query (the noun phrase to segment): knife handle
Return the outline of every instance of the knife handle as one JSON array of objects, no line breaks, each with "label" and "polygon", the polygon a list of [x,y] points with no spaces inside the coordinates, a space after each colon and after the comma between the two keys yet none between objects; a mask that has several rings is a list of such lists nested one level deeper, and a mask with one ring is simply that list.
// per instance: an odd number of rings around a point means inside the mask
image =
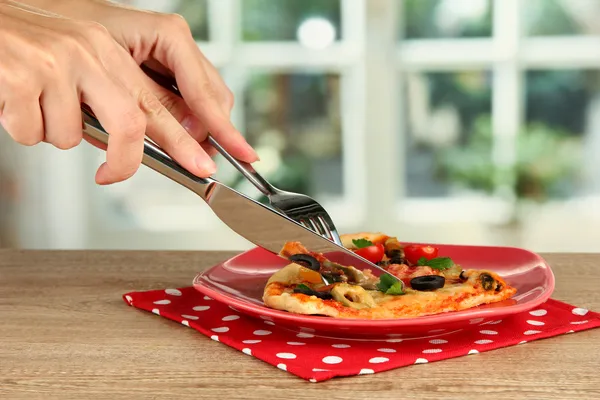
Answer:
[{"label": "knife handle", "polygon": [[[188,171],[175,161],[165,152],[160,147],[144,138],[144,151],[142,163],[150,168],[172,180],[180,184],[197,194],[205,200],[211,188],[217,181],[212,178],[201,178],[194,175]],[[92,138],[97,140],[103,144],[108,145],[109,135],[102,126],[91,109],[87,105],[83,104],[81,106],[83,121],[83,132]]]}]

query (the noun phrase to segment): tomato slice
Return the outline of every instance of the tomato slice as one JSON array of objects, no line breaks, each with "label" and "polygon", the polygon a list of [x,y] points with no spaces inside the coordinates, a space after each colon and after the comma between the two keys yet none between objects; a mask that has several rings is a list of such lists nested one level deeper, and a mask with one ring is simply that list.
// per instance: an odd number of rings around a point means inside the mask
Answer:
[{"label": "tomato slice", "polygon": [[404,254],[407,261],[413,265],[416,265],[421,258],[424,257],[429,260],[437,257],[438,253],[438,248],[432,246],[426,245],[409,245],[404,248]]},{"label": "tomato slice", "polygon": [[383,244],[373,244],[373,245],[354,250],[355,253],[373,263],[380,262],[383,258],[385,253],[385,249]]}]

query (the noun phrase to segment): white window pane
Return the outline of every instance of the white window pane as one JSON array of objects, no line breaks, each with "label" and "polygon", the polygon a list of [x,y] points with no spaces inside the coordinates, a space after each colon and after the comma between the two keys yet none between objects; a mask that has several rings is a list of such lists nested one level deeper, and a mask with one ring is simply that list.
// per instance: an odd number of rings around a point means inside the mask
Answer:
[{"label": "white window pane", "polygon": [[600,2],[596,0],[527,0],[522,6],[522,11],[524,18],[526,34],[533,36],[572,35],[587,35],[600,33]]},{"label": "white window pane", "polygon": [[297,40],[310,47],[316,47],[325,46],[332,41],[341,39],[341,13],[339,0],[243,0],[242,5],[242,35],[244,41],[293,41]]},{"label": "white window pane", "polygon": [[405,22],[401,25],[405,27],[405,32],[400,32],[401,36],[409,39],[424,38],[484,37],[492,36],[492,11],[491,0],[405,0],[401,16]]},{"label": "white window pane", "polygon": [[535,70],[526,72],[526,128],[519,138],[519,181],[518,194],[522,197],[540,200],[551,198],[569,198],[600,194],[600,181],[599,177],[600,165],[598,156],[600,149],[600,70]]},{"label": "white window pane", "polygon": [[484,71],[469,71],[465,72],[415,73],[406,75],[406,103],[405,117],[406,131],[404,147],[405,155],[406,186],[404,192],[409,197],[447,197],[465,190],[488,191],[493,184],[491,149],[491,73]]},{"label": "white window pane", "polygon": [[258,171],[275,185],[283,189],[300,192],[315,196],[342,195],[343,189],[340,109],[340,76],[335,74],[303,73],[257,73],[249,74],[244,95],[245,133],[248,140],[257,150],[262,160],[255,164]]}]

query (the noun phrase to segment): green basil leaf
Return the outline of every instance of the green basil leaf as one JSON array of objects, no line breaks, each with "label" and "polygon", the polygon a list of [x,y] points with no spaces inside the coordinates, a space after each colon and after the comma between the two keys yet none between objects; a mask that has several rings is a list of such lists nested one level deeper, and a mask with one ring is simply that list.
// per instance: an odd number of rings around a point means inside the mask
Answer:
[{"label": "green basil leaf", "polygon": [[404,294],[402,282],[398,281],[399,282],[394,283],[385,293],[389,295],[400,295]]},{"label": "green basil leaf", "polygon": [[428,266],[433,269],[440,270],[445,270],[450,268],[454,266],[454,263],[452,259],[448,257],[440,257],[429,260],[428,261],[425,257],[421,257],[418,261],[418,266]]},{"label": "green basil leaf", "polygon": [[387,292],[393,285],[398,284],[402,285],[402,283],[396,278],[388,274],[382,274],[380,277],[380,281],[377,286],[378,289],[382,292]]},{"label": "green basil leaf", "polygon": [[366,239],[353,239],[352,242],[358,249],[368,247],[373,245],[374,244],[370,241]]}]

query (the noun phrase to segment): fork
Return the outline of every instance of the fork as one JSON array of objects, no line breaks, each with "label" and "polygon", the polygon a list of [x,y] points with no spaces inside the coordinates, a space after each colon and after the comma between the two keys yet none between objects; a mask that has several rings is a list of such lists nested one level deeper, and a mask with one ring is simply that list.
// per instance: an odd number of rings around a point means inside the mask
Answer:
[{"label": "fork", "polygon": [[[341,246],[341,240],[331,217],[321,204],[307,195],[286,191],[276,188],[265,179],[248,163],[236,159],[227,152],[209,133],[208,138],[209,143],[243,175],[249,181],[263,194],[267,197],[271,207],[305,227]],[[164,88],[178,96],[182,97],[174,79],[157,72],[142,64],[141,67],[147,75]]]}]

